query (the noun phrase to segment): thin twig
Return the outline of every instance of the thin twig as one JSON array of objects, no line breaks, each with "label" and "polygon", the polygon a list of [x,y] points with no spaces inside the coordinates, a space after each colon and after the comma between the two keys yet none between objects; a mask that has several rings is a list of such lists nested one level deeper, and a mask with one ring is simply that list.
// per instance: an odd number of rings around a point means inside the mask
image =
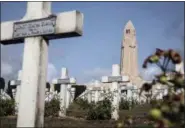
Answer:
[{"label": "thin twig", "polygon": [[168,59],[166,63],[164,69],[166,74],[166,72],[167,68],[170,61],[170,60],[169,56]]},{"label": "thin twig", "polygon": [[167,57],[164,57],[163,66],[164,68],[166,60]]},{"label": "thin twig", "polygon": [[160,68],[161,68],[164,73],[164,69],[160,62],[156,63],[155,64]]}]

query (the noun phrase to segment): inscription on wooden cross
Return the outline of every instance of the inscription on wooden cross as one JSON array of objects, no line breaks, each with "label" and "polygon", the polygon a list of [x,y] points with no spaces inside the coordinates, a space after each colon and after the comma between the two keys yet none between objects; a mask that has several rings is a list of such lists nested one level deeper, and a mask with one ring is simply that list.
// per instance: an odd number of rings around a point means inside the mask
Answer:
[{"label": "inscription on wooden cross", "polygon": [[27,6],[27,10],[25,16],[21,19],[17,21],[9,21],[1,23],[0,43],[4,45],[14,44],[19,43],[24,43],[23,65],[22,70],[22,75],[20,99],[17,123],[17,127],[44,127],[44,109],[45,89],[48,57],[48,50],[49,40],[53,39],[73,37],[82,35],[83,21],[83,14],[78,11],[72,11],[61,13],[54,15],[51,12],[51,2],[28,2]]}]

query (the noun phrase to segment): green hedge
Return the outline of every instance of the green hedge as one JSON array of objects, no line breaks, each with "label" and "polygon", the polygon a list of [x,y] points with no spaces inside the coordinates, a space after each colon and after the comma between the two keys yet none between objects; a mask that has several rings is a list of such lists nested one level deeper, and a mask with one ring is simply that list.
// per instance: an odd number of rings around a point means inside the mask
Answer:
[{"label": "green hedge", "polygon": [[129,100],[121,98],[120,104],[119,105],[119,109],[122,110],[127,110],[131,109],[140,104],[139,101],[138,101],[134,99]]},{"label": "green hedge", "polygon": [[60,110],[60,100],[58,99],[53,98],[51,101],[46,101],[45,104],[45,115],[46,117],[50,116],[54,117],[58,116],[58,114]]},{"label": "green hedge", "polygon": [[15,111],[15,101],[12,99],[7,99],[5,100],[0,98],[0,116],[2,117],[3,116],[7,116],[14,115]]},{"label": "green hedge", "polygon": [[94,103],[94,102],[89,105],[90,106],[88,110],[87,116],[87,120],[105,120],[109,119],[107,120],[111,119],[111,114],[113,110],[112,106],[111,105],[111,101],[107,98],[103,99],[105,100],[99,101],[96,103]]}]

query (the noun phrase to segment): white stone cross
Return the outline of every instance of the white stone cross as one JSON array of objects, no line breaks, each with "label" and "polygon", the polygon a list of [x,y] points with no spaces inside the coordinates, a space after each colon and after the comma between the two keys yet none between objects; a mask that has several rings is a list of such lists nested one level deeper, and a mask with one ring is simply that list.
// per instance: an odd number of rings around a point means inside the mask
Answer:
[{"label": "white stone cross", "polygon": [[131,102],[133,95],[132,90],[134,89],[134,85],[133,87],[132,83],[128,83],[126,87],[127,93],[127,100],[130,100]]},{"label": "white stone cross", "polygon": [[100,83],[97,79],[95,82],[95,87],[93,88],[95,91],[95,93],[94,100],[96,104],[99,100],[99,92],[101,88],[100,87]]},{"label": "white stone cross", "polygon": [[102,82],[105,83],[112,83],[111,90],[112,91],[114,95],[113,96],[113,100],[112,105],[114,108],[113,112],[112,113],[112,119],[113,119],[117,120],[119,117],[118,110],[119,112],[119,98],[120,100],[118,93],[119,88],[118,85],[119,82],[129,82],[129,77],[127,76],[120,76],[120,66],[118,64],[114,64],[112,67],[112,76],[103,76],[102,78]]},{"label": "white stone cross", "polygon": [[75,97],[75,94],[76,88],[72,87],[71,90],[71,95],[72,95],[70,103],[71,102],[72,103]]},{"label": "white stone cross", "polygon": [[87,98],[89,103],[93,102],[92,101],[92,87],[89,87],[88,90]]},{"label": "white stone cross", "polygon": [[67,93],[69,93],[69,91],[67,89],[69,84],[74,84],[76,83],[76,79],[72,77],[73,78],[69,78],[68,75],[67,68],[62,68],[61,73],[61,79],[54,79],[52,82],[53,84],[60,85],[60,101],[61,99],[60,104],[60,109],[61,109],[59,113],[59,116],[64,117],[66,116],[66,108],[68,105],[70,100],[69,95],[67,98]]},{"label": "white stone cross", "polygon": [[[67,92],[66,97],[66,110],[68,108],[72,97],[71,94],[71,85],[72,84],[67,84],[67,87],[66,94]],[[68,82],[70,83],[70,81]]]},{"label": "white stone cross", "polygon": [[45,87],[47,70],[48,54],[48,50],[49,40],[53,39],[80,36],[82,35],[83,21],[83,14],[77,11],[73,11],[61,13],[57,14],[56,16],[51,13],[51,2],[28,2],[27,7],[27,11],[25,15],[21,20],[15,21],[2,22],[1,24],[0,43],[5,45],[12,44],[20,43],[24,42],[24,49],[23,60],[22,75],[21,90],[19,108],[18,112],[17,127],[44,127],[44,109],[45,101],[44,103],[45,95]]},{"label": "white stone cross", "polygon": [[20,91],[20,87],[22,76],[22,70],[19,70],[18,74],[18,78],[19,79],[10,81],[10,85],[12,86],[16,86],[16,91],[14,92],[16,92],[15,96],[16,108],[17,109],[19,105],[20,93],[21,89]]}]

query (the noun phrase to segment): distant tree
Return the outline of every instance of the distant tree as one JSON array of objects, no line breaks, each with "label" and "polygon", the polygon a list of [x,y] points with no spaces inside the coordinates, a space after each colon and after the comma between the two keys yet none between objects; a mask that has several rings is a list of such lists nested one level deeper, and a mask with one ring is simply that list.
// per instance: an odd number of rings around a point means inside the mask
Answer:
[{"label": "distant tree", "polygon": [[12,86],[10,84],[11,81],[9,79],[8,84],[8,86],[6,90],[6,92],[11,98],[12,99],[13,99]]},{"label": "distant tree", "polygon": [[50,92],[50,89],[51,87],[49,82],[46,83],[46,87]]},{"label": "distant tree", "polygon": [[4,89],[5,87],[5,82],[4,78],[0,77],[0,89]]}]

